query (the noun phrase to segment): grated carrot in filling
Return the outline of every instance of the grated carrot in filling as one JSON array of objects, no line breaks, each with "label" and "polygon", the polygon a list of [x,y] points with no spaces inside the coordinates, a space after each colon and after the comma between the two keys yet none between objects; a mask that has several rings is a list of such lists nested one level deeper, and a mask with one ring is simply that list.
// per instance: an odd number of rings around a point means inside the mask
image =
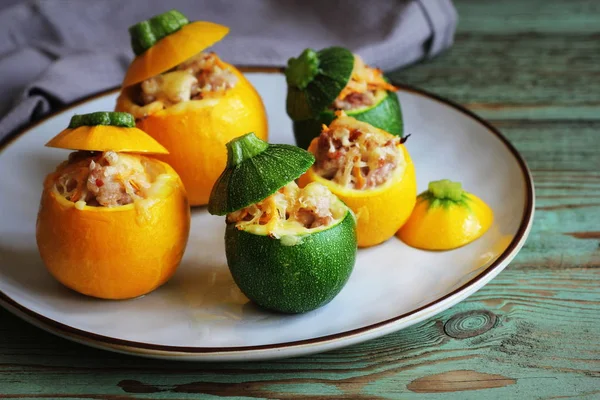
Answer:
[{"label": "grated carrot in filling", "polygon": [[377,130],[365,123],[359,122],[342,114],[328,127],[324,126],[318,140],[315,167],[315,172],[321,176],[347,188],[363,190],[377,187],[388,181],[397,167],[404,162],[402,154],[398,147],[401,139]]},{"label": "grated carrot in filling", "polygon": [[237,228],[243,230],[258,226],[263,226],[266,233],[272,237],[279,238],[283,232],[301,232],[307,229],[317,228],[331,225],[345,215],[345,211],[335,196],[324,186],[317,183],[312,183],[303,188],[299,188],[295,182],[291,182],[272,195],[261,201],[227,215],[227,222],[236,224]]},{"label": "grated carrot in filling", "polygon": [[382,70],[367,66],[359,56],[355,54],[354,68],[350,79],[346,86],[340,93],[330,108],[342,110],[349,110],[361,108],[374,105],[379,92],[384,91],[396,91],[399,89],[385,81]]}]

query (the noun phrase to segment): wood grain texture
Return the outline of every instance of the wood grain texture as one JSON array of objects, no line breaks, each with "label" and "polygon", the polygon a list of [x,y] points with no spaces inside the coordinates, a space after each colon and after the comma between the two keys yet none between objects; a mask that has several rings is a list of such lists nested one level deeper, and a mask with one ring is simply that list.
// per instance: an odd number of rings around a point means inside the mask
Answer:
[{"label": "wood grain texture", "polygon": [[420,393],[462,392],[467,391],[484,389],[499,388],[509,385],[516,384],[516,379],[512,379],[498,374],[490,374],[467,370],[461,370],[459,371],[450,371],[419,378],[411,382],[407,385],[407,389],[413,392]]},{"label": "wood grain texture", "polygon": [[438,59],[416,65],[391,75],[395,79],[421,87],[434,89],[436,93],[462,103],[486,118],[496,119],[500,118],[589,119],[599,120],[600,100],[597,92],[588,89],[600,82],[600,34],[578,35],[571,37],[562,34],[512,33],[508,35],[465,33],[459,31],[455,38],[457,45]]},{"label": "wood grain texture", "polygon": [[596,235],[600,228],[600,121],[526,120],[494,120],[493,122],[511,141],[527,161],[534,179],[536,198],[535,218],[530,237],[512,265],[513,268],[564,268],[581,267],[596,268],[600,267],[600,236]]},{"label": "wood grain texture", "polygon": [[394,78],[421,87],[464,104],[499,127],[526,158],[534,176],[537,199],[535,220],[529,240],[511,265],[483,289],[455,307],[420,324],[382,338],[334,352],[282,361],[247,363],[190,364],[141,359],[96,350],[62,340],[33,327],[0,310],[0,398],[139,399],[189,399],[194,398],[265,399],[400,399],[436,398],[447,399],[507,399],[511,398],[578,399],[600,399],[600,178],[600,2],[592,0],[508,1],[456,0],[461,19],[454,47],[442,56],[393,74]]},{"label": "wood grain texture", "polygon": [[455,1],[460,17],[454,48],[439,57],[390,74],[394,79],[428,89],[465,105],[485,118],[496,119],[530,119],[563,120],[600,119],[600,45],[600,3],[594,0],[574,1],[504,0],[500,2],[473,0]]}]

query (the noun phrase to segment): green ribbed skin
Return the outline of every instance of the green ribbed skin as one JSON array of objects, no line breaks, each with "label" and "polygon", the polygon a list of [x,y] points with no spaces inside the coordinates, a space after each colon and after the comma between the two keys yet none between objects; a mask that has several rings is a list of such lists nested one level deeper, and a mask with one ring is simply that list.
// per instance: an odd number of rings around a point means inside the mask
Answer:
[{"label": "green ribbed skin", "polygon": [[315,159],[312,154],[295,146],[282,144],[269,144],[256,137],[253,132],[232,140],[227,144],[228,156],[227,166],[214,185],[209,199],[208,212],[214,215],[224,215],[261,201],[292,181],[298,178],[314,163]]},{"label": "green ribbed skin", "polygon": [[354,56],[349,50],[339,47],[330,47],[317,52],[310,49],[305,50],[298,58],[291,58],[288,62],[288,66],[286,70],[286,80],[288,84],[288,90],[286,100],[286,110],[291,119],[295,121],[308,119],[313,117],[331,104],[347,84],[351,76],[354,65]]},{"label": "green ribbed skin", "polygon": [[346,215],[340,222],[324,230],[303,236],[300,242],[294,245],[284,245],[286,241],[238,230],[234,224],[228,224],[225,235],[226,255],[229,268],[236,283],[246,296],[260,306],[270,310],[286,313],[301,313],[310,311],[323,306],[328,303],[339,293],[346,283],[353,269],[357,250],[355,218],[349,210]]}]

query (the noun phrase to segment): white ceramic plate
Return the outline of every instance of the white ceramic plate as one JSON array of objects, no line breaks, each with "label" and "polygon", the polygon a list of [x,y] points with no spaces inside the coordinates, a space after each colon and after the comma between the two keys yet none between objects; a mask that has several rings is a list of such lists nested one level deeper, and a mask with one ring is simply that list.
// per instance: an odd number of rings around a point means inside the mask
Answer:
[{"label": "white ceramic plate", "polygon": [[[114,109],[116,91],[93,97],[28,128],[0,150],[0,304],[24,319],[55,334],[95,347],[144,356],[192,360],[252,360],[294,356],[329,350],[374,338],[404,328],[434,315],[462,300],[486,284],[508,264],[524,243],[532,221],[534,202],[532,180],[525,164],[517,152],[497,130],[459,106],[416,89],[404,88],[399,92],[407,132],[412,134],[406,145],[415,163],[419,190],[424,190],[430,180],[445,178],[461,181],[466,189],[480,196],[491,206],[495,214],[495,224],[482,238],[460,249],[446,252],[428,252],[410,248],[394,237],[382,245],[359,251],[355,269],[346,287],[328,306],[303,315],[280,315],[261,310],[248,301],[235,286],[227,268],[224,252],[224,218],[209,215],[205,208],[193,209],[191,235],[182,264],[171,281],[148,296],[126,301],[103,301],[85,297],[63,287],[46,272],[37,251],[34,234],[37,210],[44,176],[66,157],[69,152],[43,147],[45,143],[67,125],[72,114]],[[271,143],[293,143],[291,124],[285,112],[285,80],[280,73],[247,73],[262,96],[268,111]]]}]

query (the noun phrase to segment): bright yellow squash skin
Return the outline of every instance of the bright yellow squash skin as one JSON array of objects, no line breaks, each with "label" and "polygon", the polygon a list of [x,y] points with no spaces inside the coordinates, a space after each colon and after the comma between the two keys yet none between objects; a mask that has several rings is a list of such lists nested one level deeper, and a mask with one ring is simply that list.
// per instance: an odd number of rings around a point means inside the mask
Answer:
[{"label": "bright yellow squash skin", "polygon": [[[213,185],[226,165],[226,143],[232,139],[253,131],[257,137],[266,141],[268,137],[268,129],[266,112],[259,94],[241,72],[233,66],[220,60],[218,65],[222,68],[231,70],[238,78],[234,87],[227,90],[223,96],[183,102],[157,112],[137,121],[137,127],[150,135],[168,150],[169,154],[156,157],[171,165],[177,172],[185,185],[191,206],[207,205]],[[202,21],[196,21],[185,25],[179,30],[164,37],[133,60],[122,83],[122,91],[117,101],[115,110],[129,112],[134,105],[132,98],[131,86],[164,72],[191,58],[220,40],[229,32],[229,28],[218,24]]]},{"label": "bright yellow squash skin", "polygon": [[[260,96],[242,73],[229,64],[223,63],[225,68],[230,68],[238,79],[234,87],[226,91],[222,97],[183,102],[160,111],[136,122],[137,127],[151,136],[168,150],[168,154],[155,157],[168,163],[177,171],[185,186],[192,206],[204,205],[208,204],[211,189],[225,167],[227,158],[226,143],[233,139],[249,132],[254,132],[257,137],[265,141],[269,138],[266,113]],[[124,91],[118,99],[116,111],[128,111],[133,103],[128,91]]]},{"label": "bright yellow squash skin", "polygon": [[102,152],[111,150],[121,152],[164,154],[169,152],[155,140],[139,129],[135,128],[130,128],[118,127],[107,125],[98,125],[96,126],[83,126],[73,129],[67,128],[49,141],[45,146],[50,147],[75,150],[98,151]]},{"label": "bright yellow squash skin", "polygon": [[82,294],[105,299],[124,299],[137,297],[148,293],[165,283],[174,273],[184,253],[190,229],[190,212],[184,187],[174,170],[162,162],[154,161],[163,167],[168,177],[154,197],[142,200],[141,204],[136,203],[115,207],[97,207],[85,206],[80,209],[72,202],[59,195],[54,186],[56,172],[51,174],[45,180],[37,221],[36,238],[41,257],[49,272],[62,284]]},{"label": "bright yellow squash skin", "polygon": [[[238,77],[234,87],[227,90],[223,96],[183,102],[160,111],[137,121],[137,127],[147,133],[168,149],[170,154],[158,158],[170,164],[179,174],[186,187],[191,206],[207,205],[211,189],[221,172],[225,168],[226,156],[225,144],[234,138],[253,131],[259,139],[268,140],[268,129],[266,111],[258,93],[242,73],[233,66],[220,60],[219,67],[230,70]],[[143,53],[135,58],[126,74],[115,110],[129,112],[135,105],[132,99],[132,92],[129,87],[168,70],[194,56],[221,39],[227,34],[229,28],[213,23],[198,21],[186,25],[178,31],[165,37]]]},{"label": "bright yellow squash skin", "polygon": [[[378,188],[367,190],[347,189],[332,181],[319,176],[312,167],[299,179],[298,183],[301,188],[312,182],[318,182],[325,186],[353,210],[357,218],[357,237],[358,247],[370,247],[381,243],[389,239],[405,222],[409,217],[415,205],[416,197],[416,178],[414,165],[407,150],[403,144],[398,144],[399,149],[403,152],[405,163],[405,168],[397,168],[394,174],[388,182]],[[316,155],[318,138],[314,138],[307,150]]]},{"label": "bright yellow squash skin", "polygon": [[489,229],[493,222],[493,212],[481,199],[474,195],[463,191],[459,201],[443,199],[437,201],[429,195],[429,191],[419,195],[416,205],[409,219],[397,233],[398,238],[410,246],[426,250],[449,250],[463,246],[479,238]]},{"label": "bright yellow squash skin", "polygon": [[204,21],[195,21],[184,26],[179,30],[161,39],[151,47],[134,59],[130,65],[122,83],[122,87],[127,87],[143,81],[149,78],[164,72],[183,62],[219,41],[229,32],[229,28],[218,24]]}]

